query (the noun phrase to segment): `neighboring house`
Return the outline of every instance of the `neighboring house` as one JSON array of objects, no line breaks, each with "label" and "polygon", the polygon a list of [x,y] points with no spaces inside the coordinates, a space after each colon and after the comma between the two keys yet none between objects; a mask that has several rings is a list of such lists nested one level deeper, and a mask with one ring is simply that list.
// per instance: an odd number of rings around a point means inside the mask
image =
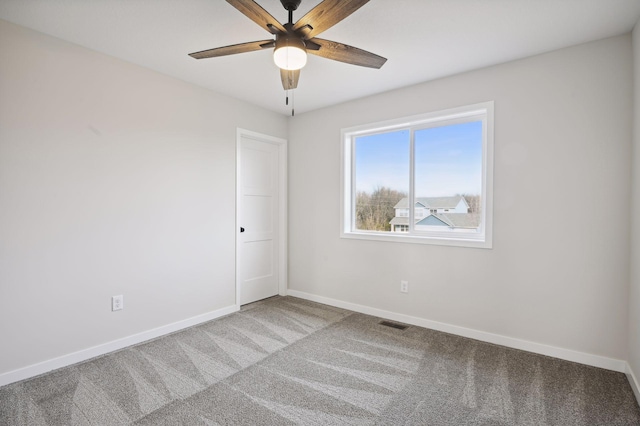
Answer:
[{"label": "neighboring house", "polygon": [[[434,229],[431,227],[446,227],[456,230],[469,230],[478,228],[480,222],[479,213],[469,213],[470,208],[467,202],[463,196],[454,196],[450,197],[417,197],[414,207],[414,214],[415,226],[427,229]],[[408,198],[403,198],[394,206],[395,212],[395,216],[390,222],[392,232],[408,232],[409,224],[409,202]]]}]

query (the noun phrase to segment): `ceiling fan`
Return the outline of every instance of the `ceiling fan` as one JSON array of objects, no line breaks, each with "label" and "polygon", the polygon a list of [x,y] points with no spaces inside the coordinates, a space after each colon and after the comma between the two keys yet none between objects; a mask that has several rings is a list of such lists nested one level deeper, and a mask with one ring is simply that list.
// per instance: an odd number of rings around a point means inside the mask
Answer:
[{"label": "ceiling fan", "polygon": [[300,4],[302,0],[279,0],[288,12],[288,23],[283,25],[253,0],[225,0],[250,19],[275,36],[275,40],[269,39],[215,48],[189,54],[192,58],[201,59],[274,48],[274,61],[280,69],[282,84],[285,91],[297,88],[301,68],[306,64],[307,53],[355,65],[379,69],[387,59],[369,52],[338,42],[317,38],[316,36],[343,20],[370,0],[324,0],[295,23],[292,22],[293,14]]}]

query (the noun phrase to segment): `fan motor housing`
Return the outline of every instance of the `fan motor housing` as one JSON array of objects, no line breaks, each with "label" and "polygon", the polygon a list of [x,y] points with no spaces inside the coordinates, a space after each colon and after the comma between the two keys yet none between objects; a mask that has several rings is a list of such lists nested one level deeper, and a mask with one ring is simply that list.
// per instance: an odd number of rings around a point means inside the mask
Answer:
[{"label": "fan motor housing", "polygon": [[286,10],[291,11],[297,10],[297,9],[301,2],[301,0],[280,0],[282,5]]}]

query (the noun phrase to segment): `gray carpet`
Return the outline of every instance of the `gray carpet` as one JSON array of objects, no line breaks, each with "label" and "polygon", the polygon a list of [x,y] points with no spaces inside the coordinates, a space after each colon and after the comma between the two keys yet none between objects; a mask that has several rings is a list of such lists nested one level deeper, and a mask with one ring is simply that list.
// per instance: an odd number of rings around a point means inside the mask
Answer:
[{"label": "gray carpet", "polygon": [[640,410],[625,376],[617,373],[511,349],[413,326],[403,331],[379,325],[380,319],[290,297],[277,297],[243,307],[240,312],[180,332],[25,381],[0,388],[0,425],[295,425],[640,425]]}]

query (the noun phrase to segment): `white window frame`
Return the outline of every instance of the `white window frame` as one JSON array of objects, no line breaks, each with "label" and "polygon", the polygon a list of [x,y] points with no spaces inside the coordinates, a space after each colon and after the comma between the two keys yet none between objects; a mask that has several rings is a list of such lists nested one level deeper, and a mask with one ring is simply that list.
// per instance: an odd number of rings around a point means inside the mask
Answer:
[{"label": "white window frame", "polygon": [[[341,238],[454,246],[480,248],[492,248],[493,210],[494,103],[494,101],[481,103],[381,122],[341,129]],[[476,117],[482,117],[483,125],[482,150],[482,162],[481,225],[478,233],[452,232],[418,231],[414,229],[414,210],[410,207],[415,203],[414,184],[414,164],[413,133],[417,130],[445,125],[467,122]],[[354,177],[355,151],[355,141],[357,137],[400,130],[411,130],[409,201],[409,233],[403,234],[389,232],[358,230],[355,224],[355,181]]]}]

